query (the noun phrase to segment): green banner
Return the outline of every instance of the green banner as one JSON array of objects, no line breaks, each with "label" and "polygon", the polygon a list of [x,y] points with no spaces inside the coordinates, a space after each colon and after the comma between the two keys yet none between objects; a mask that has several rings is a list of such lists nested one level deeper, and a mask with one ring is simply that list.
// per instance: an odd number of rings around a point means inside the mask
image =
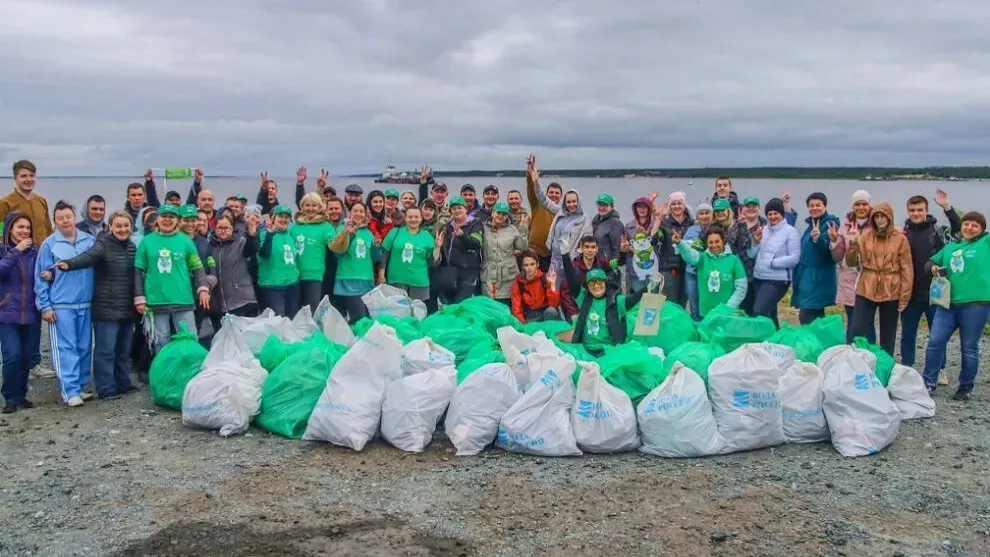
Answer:
[{"label": "green banner", "polygon": [[166,179],[188,179],[192,178],[192,169],[188,168],[166,168],[164,171],[164,175]]}]

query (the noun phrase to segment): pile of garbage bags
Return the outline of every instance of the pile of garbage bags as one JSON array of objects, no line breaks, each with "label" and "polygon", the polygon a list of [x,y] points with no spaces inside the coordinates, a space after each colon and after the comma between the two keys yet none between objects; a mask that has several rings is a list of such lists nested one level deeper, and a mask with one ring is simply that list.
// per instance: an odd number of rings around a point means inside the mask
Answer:
[{"label": "pile of garbage bags", "polygon": [[180,331],[155,359],[149,380],[155,403],[182,411],[183,424],[229,435],[245,432],[251,424],[284,437],[331,443],[360,451],[377,436],[405,452],[423,451],[441,428],[460,456],[476,455],[494,444],[508,451],[544,456],[572,456],[637,450],[662,457],[698,457],[759,449],[789,443],[830,442],[842,456],[863,456],[881,451],[896,439],[901,420],[934,416],[935,406],[917,370],[898,365],[885,352],[861,339],[847,346],[840,317],[828,316],[803,327],[784,326],[778,330],[766,319],[745,317],[726,307],[717,308],[696,325],[678,305],[666,302],[660,314],[661,328],[656,336],[635,337],[595,358],[580,347],[560,340],[570,332],[566,322],[520,324],[503,304],[478,296],[426,317],[417,305],[389,287],[380,287],[365,297],[374,315],[350,326],[325,298],[312,314],[306,307],[291,320],[264,313],[256,318],[226,317],[207,354],[187,331]]}]

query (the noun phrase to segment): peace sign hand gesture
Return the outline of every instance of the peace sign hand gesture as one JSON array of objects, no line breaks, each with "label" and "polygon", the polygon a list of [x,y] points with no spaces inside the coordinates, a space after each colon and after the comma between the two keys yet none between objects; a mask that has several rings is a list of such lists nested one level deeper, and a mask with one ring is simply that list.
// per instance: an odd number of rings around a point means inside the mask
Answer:
[{"label": "peace sign hand gesture", "polygon": [[858,226],[856,222],[850,222],[847,232],[847,236],[849,244],[856,244],[859,234]]},{"label": "peace sign hand gesture", "polygon": [[328,170],[322,169],[319,177],[316,183],[317,189],[320,193],[325,189],[329,182],[330,174]]},{"label": "peace sign hand gesture", "polygon": [[811,223],[811,228],[809,236],[812,242],[817,242],[821,235],[821,231],[819,227],[819,221],[815,218]]},{"label": "peace sign hand gesture", "polygon": [[265,187],[269,180],[267,169],[266,171],[262,171],[260,174],[260,181],[261,187]]},{"label": "peace sign hand gesture", "polygon": [[829,223],[828,232],[827,232],[830,243],[834,244],[838,242],[839,238],[838,231],[838,227],[833,223]]}]

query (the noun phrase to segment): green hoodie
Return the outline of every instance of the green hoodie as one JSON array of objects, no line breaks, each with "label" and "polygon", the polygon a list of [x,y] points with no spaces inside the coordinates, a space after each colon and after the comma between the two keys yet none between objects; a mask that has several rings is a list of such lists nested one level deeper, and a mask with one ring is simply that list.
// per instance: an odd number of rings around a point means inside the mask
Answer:
[{"label": "green hoodie", "polygon": [[179,306],[194,305],[194,299],[190,275],[202,270],[203,266],[194,243],[189,237],[177,231],[167,235],[155,232],[145,236],[137,248],[135,258],[135,268],[144,273],[143,294],[149,307],[174,305]]},{"label": "green hoodie", "polygon": [[933,264],[945,269],[951,286],[950,299],[951,304],[985,303],[990,301],[990,275],[986,272],[990,264],[990,235],[985,233],[971,241],[963,240],[948,244],[930,259]]},{"label": "green hoodie", "polygon": [[745,298],[747,287],[747,276],[741,260],[726,246],[721,254],[715,254],[708,250],[701,252],[691,247],[690,243],[682,240],[676,247],[687,264],[696,266],[697,270],[699,298],[699,314],[703,316],[722,303],[737,309]]},{"label": "green hoodie", "polygon": [[308,223],[296,223],[291,225],[289,233],[295,242],[296,261],[300,280],[311,281],[322,281],[324,276],[327,247],[336,235],[334,228],[327,221]]},{"label": "green hoodie", "polygon": [[[258,255],[258,284],[263,287],[287,287],[299,281],[299,273],[293,236],[289,231],[271,233],[266,230],[260,232],[259,241],[261,248]],[[270,235],[270,249],[265,245]]]},{"label": "green hoodie", "polygon": [[362,226],[355,231],[350,240],[346,252],[336,254],[339,260],[336,277],[337,281],[357,279],[374,281],[374,263],[380,259],[381,249],[374,245],[374,234],[366,227]]}]

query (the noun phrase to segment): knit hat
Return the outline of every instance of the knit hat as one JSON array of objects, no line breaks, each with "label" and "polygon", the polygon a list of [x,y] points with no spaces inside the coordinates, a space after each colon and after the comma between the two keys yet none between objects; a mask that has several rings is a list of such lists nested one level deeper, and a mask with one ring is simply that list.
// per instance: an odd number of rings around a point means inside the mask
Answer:
[{"label": "knit hat", "polygon": [[696,214],[703,212],[709,212],[709,213],[713,212],[713,208],[711,204],[704,202],[697,204],[695,211]]},{"label": "knit hat", "polygon": [[872,203],[871,195],[865,190],[857,190],[852,196],[852,202],[853,204],[864,201],[868,203]]},{"label": "knit hat", "polygon": [[682,191],[676,191],[669,194],[668,199],[668,204],[678,200],[682,202],[686,202],[686,194]]},{"label": "knit hat", "polygon": [[730,204],[728,200],[724,198],[717,198],[712,204],[713,210],[717,211],[730,210]]},{"label": "knit hat", "polygon": [[600,269],[593,269],[588,271],[586,275],[586,283],[590,283],[590,282],[595,280],[606,281],[606,276],[604,271]]},{"label": "knit hat", "polygon": [[778,212],[779,214],[783,216],[785,211],[784,204],[782,200],[778,198],[771,198],[766,204],[764,211],[765,215],[770,213],[772,211]]}]

